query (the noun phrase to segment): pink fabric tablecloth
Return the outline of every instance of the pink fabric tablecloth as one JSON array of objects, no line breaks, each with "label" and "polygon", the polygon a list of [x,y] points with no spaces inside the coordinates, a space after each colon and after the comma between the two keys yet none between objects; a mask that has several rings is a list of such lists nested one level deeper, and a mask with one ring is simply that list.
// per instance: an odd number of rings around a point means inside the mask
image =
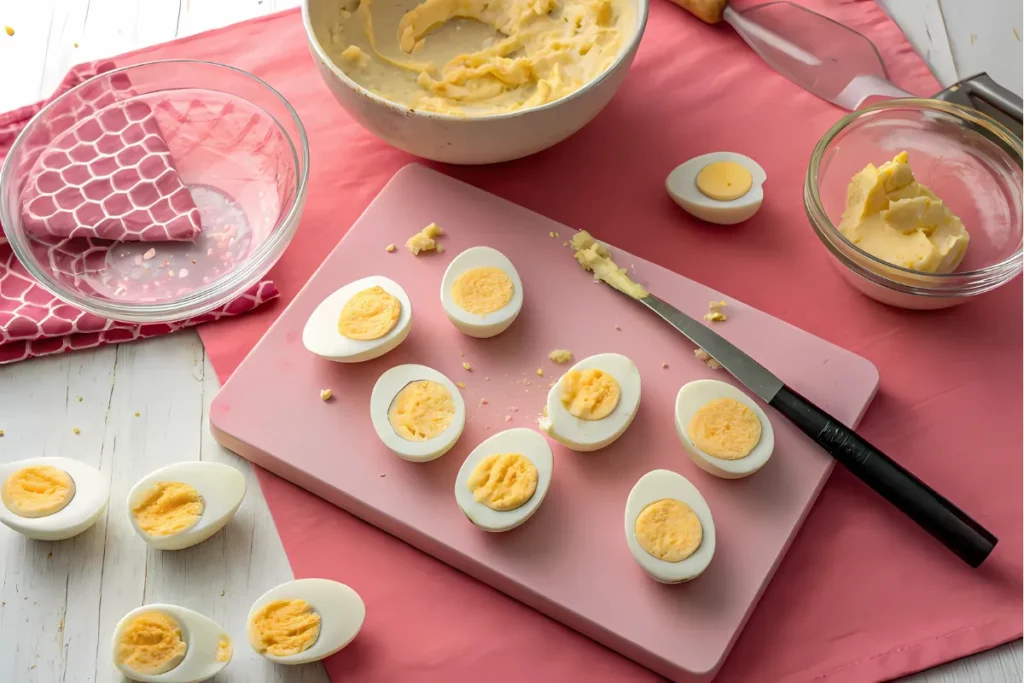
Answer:
[{"label": "pink fabric tablecloth", "polygon": [[[613,103],[584,130],[552,149],[516,163],[441,170],[696,279],[871,359],[882,373],[881,389],[861,426],[863,434],[974,515],[1003,539],[982,569],[972,571],[844,471],[836,470],[718,677],[728,683],[879,680],[924,668],[1010,640],[1021,635],[1022,301],[1019,281],[966,306],[942,312],[914,313],[884,307],[852,291],[839,278],[803,216],[802,183],[810,151],[821,134],[843,113],[772,73],[731,31],[704,26],[665,0],[653,0],[648,28],[631,73]],[[368,615],[364,631],[351,646],[326,662],[334,681],[656,681],[656,675],[277,478],[263,473],[261,483],[296,575],[332,577],[354,586],[367,601]],[[253,72],[280,90],[294,104],[308,131],[312,157],[309,197],[301,228],[272,275],[287,302],[388,179],[411,158],[365,133],[335,102],[313,68],[298,13],[289,12],[134,53],[118,62],[184,57],[222,61]],[[725,148],[756,158],[767,171],[765,203],[756,218],[732,229],[705,225],[679,211],[662,189],[666,173],[687,158]],[[804,3],[860,30],[877,43],[896,83],[917,94],[933,94],[939,86],[897,28],[873,2],[808,1]],[[225,380],[282,308],[275,307],[200,330],[217,371]]]}]

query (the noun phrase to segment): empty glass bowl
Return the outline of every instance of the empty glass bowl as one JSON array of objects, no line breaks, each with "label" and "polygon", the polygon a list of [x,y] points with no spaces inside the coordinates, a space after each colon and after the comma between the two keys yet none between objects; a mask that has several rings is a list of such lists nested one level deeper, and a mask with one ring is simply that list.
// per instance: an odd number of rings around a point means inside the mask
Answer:
[{"label": "empty glass bowl", "polygon": [[[1022,141],[986,114],[943,101],[924,99],[897,99],[878,104],[845,116],[824,135],[813,151],[804,186],[804,204],[813,229],[833,256],[833,263],[848,282],[867,295],[883,303],[913,309],[936,309],[955,305],[992,290],[1015,278],[1022,270]],[[971,236],[962,264],[951,274],[930,274],[895,266],[868,254],[852,244],[838,231],[851,178],[869,163],[879,166],[905,150],[916,179],[933,191],[960,217]]]},{"label": "empty glass bowl", "polygon": [[0,221],[14,253],[27,271],[55,296],[83,310],[113,320],[144,323],[167,322],[192,317],[224,305],[256,284],[278,259],[296,231],[306,194],[309,153],[305,131],[294,109],[279,93],[255,76],[231,67],[207,62],[182,60],[152,62],[105,72],[77,86],[46,105],[17,138],[0,173]]}]

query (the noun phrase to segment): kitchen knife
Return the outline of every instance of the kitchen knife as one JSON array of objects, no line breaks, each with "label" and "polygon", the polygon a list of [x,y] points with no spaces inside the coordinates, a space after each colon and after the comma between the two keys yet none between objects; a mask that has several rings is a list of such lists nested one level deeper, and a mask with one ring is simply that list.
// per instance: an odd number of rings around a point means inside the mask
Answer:
[{"label": "kitchen knife", "polygon": [[779,379],[745,353],[705,325],[686,315],[653,294],[636,299],[705,351],[759,397],[782,414],[856,476],[908,516],[972,567],[978,567],[992,551],[998,539],[959,508],[850,429],[786,385]]}]

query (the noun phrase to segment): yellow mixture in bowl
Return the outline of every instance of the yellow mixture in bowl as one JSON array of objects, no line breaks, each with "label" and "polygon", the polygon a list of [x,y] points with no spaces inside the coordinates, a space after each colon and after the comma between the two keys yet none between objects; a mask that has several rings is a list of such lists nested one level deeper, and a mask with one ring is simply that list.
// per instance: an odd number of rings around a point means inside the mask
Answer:
[{"label": "yellow mixture in bowl", "polygon": [[493,115],[539,106],[569,95],[610,68],[625,47],[637,21],[630,0],[435,0],[391,2],[384,0],[341,0],[334,20],[316,28],[323,46],[337,66],[358,84],[384,98],[417,110],[465,116]]}]

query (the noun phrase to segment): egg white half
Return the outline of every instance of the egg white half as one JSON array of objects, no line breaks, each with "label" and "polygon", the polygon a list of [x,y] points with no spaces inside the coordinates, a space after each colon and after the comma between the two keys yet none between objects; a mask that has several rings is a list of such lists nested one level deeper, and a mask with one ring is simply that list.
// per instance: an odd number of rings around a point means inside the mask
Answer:
[{"label": "egg white half", "polygon": [[[666,190],[675,202],[690,214],[702,220],[712,223],[726,225],[736,224],[749,219],[757,212],[763,201],[763,184],[767,177],[763,168],[753,160],[744,155],[731,152],[717,152],[703,155],[690,159],[674,169],[666,179]],[[710,164],[717,162],[733,162],[742,166],[752,174],[752,184],[750,190],[744,195],[736,199],[727,201],[716,200],[706,196],[697,188],[696,179],[701,170]]]},{"label": "egg white half", "polygon": [[[412,314],[411,302],[403,288],[391,279],[381,276],[370,276],[345,285],[327,297],[316,307],[303,328],[302,340],[305,347],[315,354],[331,361],[350,363],[366,361],[379,357],[394,349],[405,340],[411,328]],[[397,298],[401,305],[401,312],[395,327],[382,337],[372,340],[354,340],[341,335],[338,329],[338,320],[346,303],[359,292],[377,285]]]},{"label": "egg white half", "polygon": [[[683,476],[668,470],[659,469],[649,472],[639,479],[629,494],[625,509],[625,529],[627,544],[633,557],[645,572],[654,579],[662,583],[672,584],[691,580],[703,573],[710,563],[714,554],[716,543],[716,534],[712,514],[705,500],[696,487]],[[701,523],[703,537],[700,545],[694,553],[680,562],[668,562],[650,555],[640,544],[636,537],[635,526],[637,518],[646,507],[662,499],[675,499],[688,505],[694,512]]]},{"label": "egg white half", "polygon": [[[201,461],[175,463],[159,469],[140,479],[130,491],[127,498],[127,512],[130,522],[138,535],[152,547],[162,550],[181,550],[205,541],[220,530],[230,521],[242,502],[246,491],[245,477],[240,471],[227,464]],[[203,512],[199,519],[192,527],[168,536],[151,536],[140,528],[132,511],[147,490],[159,482],[182,482],[197,490],[204,504]]]},{"label": "egg white half", "polygon": [[[219,644],[222,639],[230,640],[223,628],[211,619],[190,609],[170,604],[151,604],[134,609],[123,617],[116,626],[112,640],[112,659],[115,666],[125,677],[141,683],[198,683],[216,675],[230,662],[231,656],[225,661],[218,661]],[[181,662],[166,672],[158,674],[144,674],[136,672],[118,660],[118,643],[125,628],[139,613],[160,612],[172,618],[179,624],[186,647],[186,652]]]},{"label": "egg white half", "polygon": [[[496,434],[485,440],[468,455],[458,473],[455,485],[455,498],[460,508],[472,523],[485,531],[500,532],[512,529],[526,522],[536,511],[543,501],[550,486],[553,473],[553,455],[548,442],[537,432],[524,428],[514,428]],[[535,492],[528,501],[516,509],[504,511],[495,510],[477,501],[468,486],[468,480],[479,463],[488,456],[503,453],[517,453],[527,458],[536,468],[538,476]]]},{"label": "egg white half", "polygon": [[259,653],[265,658],[278,664],[295,665],[309,663],[323,659],[346,647],[360,631],[365,618],[365,604],[357,592],[345,584],[321,578],[312,578],[289,581],[269,590],[253,604],[246,622],[246,630],[256,612],[266,604],[280,600],[305,600],[320,617],[320,629],[317,639],[311,647],[297,654],[286,656],[277,656],[266,653]]},{"label": "egg white half", "polygon": [[[523,302],[523,286],[519,275],[511,261],[498,250],[488,247],[479,246],[465,250],[453,259],[442,278],[440,295],[443,309],[454,326],[468,336],[479,338],[488,338],[498,335],[512,324],[520,312]],[[513,296],[509,303],[496,311],[483,315],[470,313],[456,304],[452,296],[452,287],[456,279],[466,271],[482,267],[495,267],[500,269],[509,277],[514,287]]]},{"label": "egg white half", "polygon": [[71,459],[56,457],[42,457],[11,462],[0,465],[0,487],[15,472],[26,467],[39,466],[50,466],[67,472],[75,484],[75,492],[69,503],[62,509],[48,516],[31,518],[15,515],[0,501],[0,522],[20,534],[33,539],[45,541],[56,541],[68,539],[85,531],[95,523],[106,509],[109,499],[109,482],[107,477],[94,467]]},{"label": "egg white half", "polygon": [[[453,447],[463,432],[466,416],[465,404],[460,391],[445,375],[429,367],[413,364],[395,366],[383,373],[376,383],[371,393],[370,402],[371,420],[377,435],[387,448],[400,457],[411,462],[427,462],[440,457]],[[443,385],[451,393],[455,408],[455,413],[447,429],[436,437],[420,441],[410,441],[400,437],[391,424],[388,416],[389,410],[398,393],[408,384],[422,380],[432,381]]]},{"label": "egg white half", "polygon": [[[697,466],[711,474],[725,479],[735,479],[749,476],[763,467],[768,461],[774,449],[774,433],[770,420],[762,408],[739,389],[730,384],[716,380],[698,380],[684,385],[677,394],[675,405],[675,421],[677,433],[686,452]],[[748,455],[735,461],[713,457],[697,447],[689,437],[688,428],[695,412],[708,403],[721,398],[734,399],[751,409],[760,421],[762,431],[760,440]]]}]

